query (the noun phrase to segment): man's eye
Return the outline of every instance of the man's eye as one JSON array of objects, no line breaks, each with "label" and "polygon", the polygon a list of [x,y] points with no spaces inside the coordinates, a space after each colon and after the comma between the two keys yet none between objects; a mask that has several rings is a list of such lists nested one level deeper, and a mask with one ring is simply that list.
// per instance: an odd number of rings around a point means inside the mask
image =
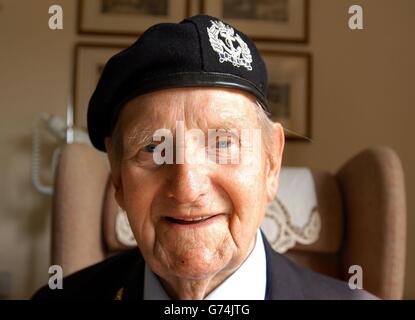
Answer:
[{"label": "man's eye", "polygon": [[222,140],[217,141],[217,148],[221,149],[222,148],[227,148],[231,146],[232,145],[232,141],[229,139],[224,139],[226,140],[220,139]]},{"label": "man's eye", "polygon": [[148,145],[147,145],[142,149],[146,152],[150,153],[154,153],[155,149],[157,146],[157,144],[150,144]]},{"label": "man's eye", "polygon": [[216,148],[219,149],[223,149],[230,148],[237,144],[237,140],[236,142],[235,139],[231,137],[222,138],[224,137],[220,138],[218,138],[216,144]]}]

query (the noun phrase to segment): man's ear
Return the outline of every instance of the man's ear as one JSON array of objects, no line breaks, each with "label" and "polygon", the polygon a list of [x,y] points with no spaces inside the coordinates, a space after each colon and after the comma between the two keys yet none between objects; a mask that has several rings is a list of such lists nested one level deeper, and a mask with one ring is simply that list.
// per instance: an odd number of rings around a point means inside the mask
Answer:
[{"label": "man's ear", "polygon": [[113,154],[113,149],[112,144],[113,142],[111,137],[106,137],[104,141],[108,157],[110,163],[111,173],[111,177],[113,185],[115,189],[115,198],[119,206],[123,209],[125,209],[124,204],[124,199],[120,169],[120,162],[118,158]]},{"label": "man's ear", "polygon": [[274,144],[275,148],[272,150],[271,154],[268,158],[267,165],[266,176],[267,198],[268,202],[273,200],[277,192],[279,183],[279,175],[281,167],[284,147],[285,142],[285,138],[283,128],[280,123],[274,123],[273,130],[272,139],[274,139]]}]

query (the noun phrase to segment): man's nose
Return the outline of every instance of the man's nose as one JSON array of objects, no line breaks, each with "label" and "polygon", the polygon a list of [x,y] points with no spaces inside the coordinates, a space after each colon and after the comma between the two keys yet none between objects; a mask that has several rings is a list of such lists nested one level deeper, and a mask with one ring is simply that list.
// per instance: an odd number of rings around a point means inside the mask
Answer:
[{"label": "man's nose", "polygon": [[167,196],[182,204],[196,204],[198,201],[201,206],[208,191],[208,180],[206,172],[204,169],[203,165],[185,163],[183,164],[174,164],[169,166],[169,176],[167,186]]}]

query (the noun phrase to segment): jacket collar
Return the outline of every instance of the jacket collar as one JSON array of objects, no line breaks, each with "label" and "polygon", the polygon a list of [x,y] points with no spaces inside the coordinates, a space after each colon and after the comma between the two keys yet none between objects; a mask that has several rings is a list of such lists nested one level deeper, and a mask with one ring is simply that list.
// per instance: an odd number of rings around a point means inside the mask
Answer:
[{"label": "jacket collar", "polygon": [[[274,251],[263,233],[262,233],[266,257],[267,275],[267,284],[265,300],[279,300],[304,299],[303,290],[296,271],[291,262],[285,257]],[[114,296],[118,296],[123,300],[143,300],[144,272],[145,263],[143,258],[138,249],[134,249],[136,257],[125,277],[124,284],[121,293],[120,291]]]},{"label": "jacket collar", "polygon": [[265,298],[265,300],[293,300],[304,299],[304,296],[301,283],[300,283],[298,275],[295,270],[292,263],[285,257],[273,250],[271,246],[263,234],[267,263],[267,288]]}]

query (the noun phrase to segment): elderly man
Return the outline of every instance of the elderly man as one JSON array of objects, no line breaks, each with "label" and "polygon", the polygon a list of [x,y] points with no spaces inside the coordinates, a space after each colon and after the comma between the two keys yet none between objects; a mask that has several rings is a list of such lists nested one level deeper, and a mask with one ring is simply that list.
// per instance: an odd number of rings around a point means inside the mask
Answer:
[{"label": "elderly man", "polygon": [[200,15],[186,19],[178,24],[161,24],[151,27],[132,46],[111,58],[107,64],[89,104],[88,125],[91,141],[95,147],[108,153],[117,202],[126,212],[139,248],[115,257],[64,278],[62,290],[51,290],[45,287],[36,294],[34,298],[173,299],[356,299],[371,297],[365,291],[351,290],[346,284],[300,267],[273,251],[259,229],[268,203],[276,195],[284,143],[284,134],[281,125],[270,121],[267,116],[267,79],[265,65],[256,47],[245,35],[214,17]]}]

